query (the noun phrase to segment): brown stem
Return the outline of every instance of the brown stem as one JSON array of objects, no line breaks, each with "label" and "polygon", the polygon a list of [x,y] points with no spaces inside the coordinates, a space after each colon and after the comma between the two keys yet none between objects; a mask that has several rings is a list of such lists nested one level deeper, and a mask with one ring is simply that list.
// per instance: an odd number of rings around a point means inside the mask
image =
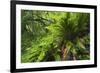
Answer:
[{"label": "brown stem", "polygon": [[74,53],[73,56],[73,60],[76,60],[76,57]]},{"label": "brown stem", "polygon": [[62,58],[62,62],[63,61],[67,59],[67,49],[64,44],[61,49],[62,56],[61,60]]}]

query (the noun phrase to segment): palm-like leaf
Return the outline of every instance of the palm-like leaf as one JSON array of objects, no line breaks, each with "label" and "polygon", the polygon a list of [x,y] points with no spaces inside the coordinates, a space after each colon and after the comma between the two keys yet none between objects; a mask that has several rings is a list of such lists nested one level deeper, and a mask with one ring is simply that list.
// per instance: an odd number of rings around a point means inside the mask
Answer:
[{"label": "palm-like leaf", "polygon": [[[70,12],[65,13],[49,12],[42,12],[48,15],[44,16],[46,17],[42,16],[43,17],[46,19],[49,18],[49,20],[53,20],[53,22],[50,21],[46,21],[45,23],[50,24],[50,25],[42,25],[39,23],[35,21],[34,22],[35,23],[37,24],[35,25],[33,25],[33,20],[31,23],[32,24],[26,25],[26,29],[31,33],[34,35],[31,37],[38,37],[31,41],[33,42],[31,47],[27,49],[26,50],[25,54],[22,57],[22,62],[32,62],[47,61],[51,61],[55,60],[58,61],[62,60],[81,59],[83,58],[85,59],[89,59],[89,57],[90,56],[84,55],[87,53],[89,55],[89,51],[85,50],[88,48],[89,50],[89,36],[86,35],[89,35],[89,14],[87,13],[70,13],[72,12],[68,13]],[[37,18],[41,16],[39,16],[39,15],[35,17]],[[42,14],[40,13],[39,13],[37,14]],[[44,20],[42,21],[44,22]],[[51,22],[51,24],[49,23]],[[85,58],[83,57],[87,57]]]}]

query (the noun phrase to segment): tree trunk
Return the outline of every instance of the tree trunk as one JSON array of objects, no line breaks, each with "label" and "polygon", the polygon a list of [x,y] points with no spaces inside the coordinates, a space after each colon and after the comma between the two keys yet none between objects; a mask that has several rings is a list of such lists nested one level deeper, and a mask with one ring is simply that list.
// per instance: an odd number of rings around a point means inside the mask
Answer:
[{"label": "tree trunk", "polygon": [[76,56],[77,55],[73,54],[73,60],[76,60]]},{"label": "tree trunk", "polygon": [[67,49],[63,43],[62,49],[61,47],[61,51],[62,57],[61,56],[62,61],[65,61],[67,58]]}]

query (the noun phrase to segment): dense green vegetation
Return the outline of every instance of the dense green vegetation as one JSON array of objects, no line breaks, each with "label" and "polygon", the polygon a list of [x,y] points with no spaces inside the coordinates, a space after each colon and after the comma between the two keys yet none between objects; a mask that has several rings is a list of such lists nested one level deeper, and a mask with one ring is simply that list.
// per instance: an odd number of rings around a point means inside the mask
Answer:
[{"label": "dense green vegetation", "polygon": [[90,23],[90,14],[88,13],[84,13],[66,12],[46,11],[22,10],[21,13],[21,62],[25,63],[32,62],[39,62],[56,61],[79,60],[89,60],[90,58]]}]

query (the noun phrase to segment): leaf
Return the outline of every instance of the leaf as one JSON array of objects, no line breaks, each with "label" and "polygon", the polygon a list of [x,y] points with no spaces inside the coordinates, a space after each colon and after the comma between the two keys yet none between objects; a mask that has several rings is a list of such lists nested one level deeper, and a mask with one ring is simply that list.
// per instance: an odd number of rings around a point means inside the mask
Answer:
[{"label": "leaf", "polygon": [[77,44],[80,48],[85,49],[85,47],[83,43],[79,40],[78,39]]},{"label": "leaf", "polygon": [[45,56],[45,52],[42,51],[39,56],[37,60],[37,62],[39,62],[43,60]]},{"label": "leaf", "polygon": [[55,61],[60,61],[61,60],[60,55],[56,54],[55,54],[54,58],[55,56]]}]

